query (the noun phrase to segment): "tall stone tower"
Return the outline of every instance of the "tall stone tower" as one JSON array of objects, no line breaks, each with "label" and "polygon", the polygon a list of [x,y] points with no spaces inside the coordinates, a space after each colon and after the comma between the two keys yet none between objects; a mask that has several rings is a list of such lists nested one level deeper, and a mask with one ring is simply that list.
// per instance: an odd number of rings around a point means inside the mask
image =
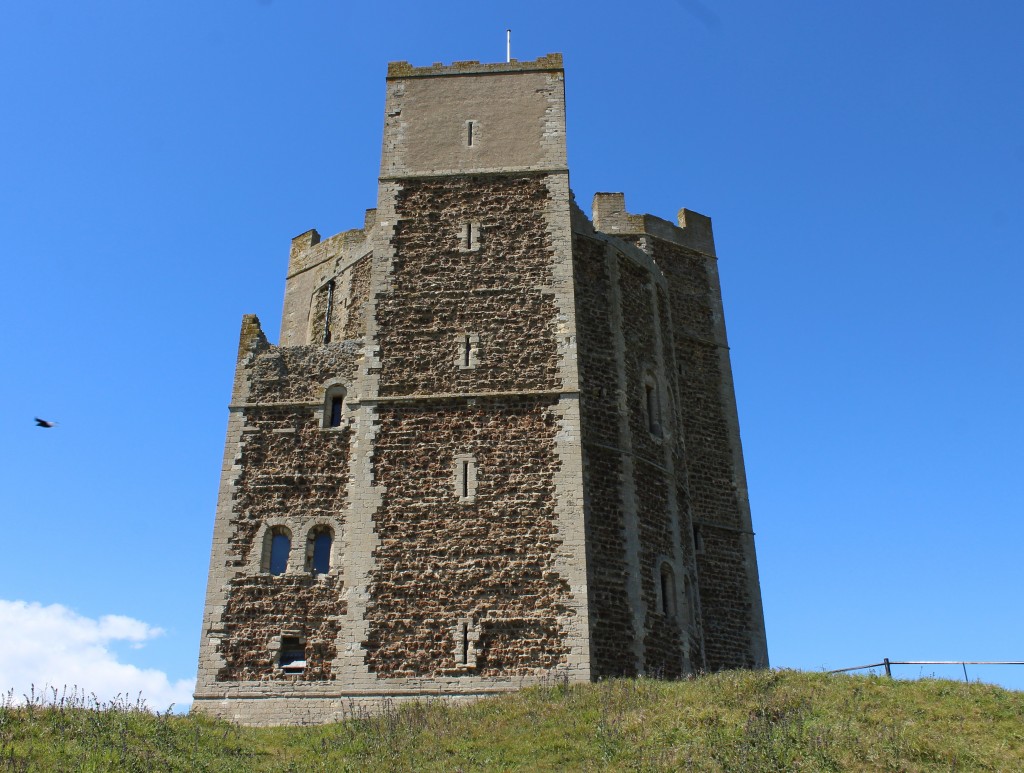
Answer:
[{"label": "tall stone tower", "polygon": [[377,209],[367,211],[364,226],[323,240],[314,229],[292,240],[279,345],[270,345],[253,315],[243,318],[214,536],[194,708],[253,725],[340,719],[352,706],[417,696],[474,696],[513,689],[555,677],[582,682],[608,676],[647,674],[672,678],[699,670],[768,665],[760,594],[710,219],[682,209],[678,224],[626,212],[623,194],[597,194],[590,220],[572,200],[566,159],[564,79],[560,54],[528,62],[417,67],[390,63]]}]

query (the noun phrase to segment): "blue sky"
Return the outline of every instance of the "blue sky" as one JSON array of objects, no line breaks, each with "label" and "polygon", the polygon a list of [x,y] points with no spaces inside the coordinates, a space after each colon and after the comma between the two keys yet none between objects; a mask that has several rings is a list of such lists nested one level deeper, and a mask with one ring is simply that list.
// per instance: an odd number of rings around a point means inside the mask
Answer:
[{"label": "blue sky", "polygon": [[[1024,497],[1021,492],[1024,154],[1024,6],[1015,2],[847,3],[692,0],[491,4],[390,2],[384,15],[368,4],[282,0],[52,2],[35,0],[0,6],[0,240],[6,285],[0,323],[7,336],[0,400],[0,507],[6,544],[0,580],[0,689],[32,680],[76,684],[99,693],[143,690],[153,703],[185,702],[193,678],[235,348],[242,313],[256,313],[276,341],[289,239],[313,226],[325,235],[361,225],[363,210],[375,204],[387,61],[503,60],[505,27],[513,29],[513,56],[528,60],[552,51],[565,54],[571,185],[585,210],[595,191],[625,191],[629,210],[671,218],[683,206],[714,218],[773,666],[820,670],[889,659],[1024,660],[1020,594],[1024,584]],[[1024,690],[1024,668],[988,668],[968,674]],[[897,674],[963,676],[959,669],[903,667]],[[36,415],[61,422],[53,431],[32,427]]]}]

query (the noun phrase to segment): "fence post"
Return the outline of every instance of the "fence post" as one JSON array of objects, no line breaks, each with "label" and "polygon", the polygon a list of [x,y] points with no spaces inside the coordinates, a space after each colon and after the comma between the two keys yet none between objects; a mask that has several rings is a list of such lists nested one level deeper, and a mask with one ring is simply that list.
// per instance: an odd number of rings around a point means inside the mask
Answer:
[{"label": "fence post", "polygon": [[884,658],[883,662],[886,674],[886,676],[891,678],[891,674],[890,661],[888,658]]}]

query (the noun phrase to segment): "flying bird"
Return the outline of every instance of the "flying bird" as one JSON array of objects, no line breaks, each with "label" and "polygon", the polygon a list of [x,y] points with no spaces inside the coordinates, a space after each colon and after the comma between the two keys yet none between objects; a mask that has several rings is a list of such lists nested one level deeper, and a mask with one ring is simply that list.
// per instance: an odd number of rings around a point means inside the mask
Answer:
[{"label": "flying bird", "polygon": [[47,421],[39,418],[35,417],[36,426],[44,428],[52,428],[56,426],[56,422]]}]

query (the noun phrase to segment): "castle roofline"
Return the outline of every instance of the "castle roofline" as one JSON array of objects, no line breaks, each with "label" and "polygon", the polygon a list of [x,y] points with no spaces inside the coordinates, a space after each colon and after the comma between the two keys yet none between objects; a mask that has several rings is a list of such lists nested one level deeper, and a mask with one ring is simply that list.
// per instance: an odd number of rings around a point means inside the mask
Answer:
[{"label": "castle roofline", "polygon": [[703,253],[712,257],[716,257],[710,217],[684,208],[678,211],[678,225],[654,215],[629,213],[626,209],[624,193],[618,192],[599,192],[594,195],[592,209],[592,223],[597,230],[610,235],[632,235],[643,234],[665,240]]},{"label": "castle roofline", "polygon": [[562,53],[550,53],[531,61],[519,61],[513,58],[509,62],[491,63],[481,63],[475,60],[454,62],[449,65],[437,63],[424,67],[416,67],[405,61],[388,62],[387,79],[391,80],[407,78],[472,75],[498,74],[531,71],[563,71]]}]

